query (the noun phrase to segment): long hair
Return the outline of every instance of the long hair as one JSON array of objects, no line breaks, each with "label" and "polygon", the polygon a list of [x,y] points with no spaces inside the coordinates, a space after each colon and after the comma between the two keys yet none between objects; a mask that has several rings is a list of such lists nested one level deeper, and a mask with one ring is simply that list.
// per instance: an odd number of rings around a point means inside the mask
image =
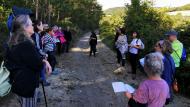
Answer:
[{"label": "long hair", "polygon": [[13,20],[12,29],[12,36],[11,34],[10,38],[8,42],[8,45],[11,46],[18,44],[21,42],[28,40],[30,40],[32,43],[32,40],[28,34],[25,30],[24,28],[29,26],[30,17],[27,15],[20,15],[14,18],[16,19]]},{"label": "long hair", "polygon": [[34,27],[34,32],[39,32],[39,30],[37,26],[40,26],[42,21],[38,20],[35,20],[33,25]]}]

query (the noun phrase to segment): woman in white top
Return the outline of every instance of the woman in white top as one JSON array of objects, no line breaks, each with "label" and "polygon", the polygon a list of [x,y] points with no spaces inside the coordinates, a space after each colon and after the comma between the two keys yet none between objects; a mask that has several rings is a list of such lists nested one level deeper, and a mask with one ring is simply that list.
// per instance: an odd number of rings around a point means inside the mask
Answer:
[{"label": "woman in white top", "polygon": [[124,29],[121,28],[118,33],[119,35],[115,43],[117,51],[118,64],[119,63],[120,65],[120,60],[122,62],[122,66],[126,66],[125,65],[126,54],[128,50],[127,35],[126,37]]},{"label": "woman in white top", "polygon": [[132,68],[132,75],[133,73],[132,78],[133,79],[137,78],[136,77],[136,71],[138,58],[139,50],[140,48],[141,50],[142,42],[139,38],[136,37],[138,36],[137,33],[138,32],[133,32],[132,37],[133,39],[129,46],[129,49],[130,61]]}]

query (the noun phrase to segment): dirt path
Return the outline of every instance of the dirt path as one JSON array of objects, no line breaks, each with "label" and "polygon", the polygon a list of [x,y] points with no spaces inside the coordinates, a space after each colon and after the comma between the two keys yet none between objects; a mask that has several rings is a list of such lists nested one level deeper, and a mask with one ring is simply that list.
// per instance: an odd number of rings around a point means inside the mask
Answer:
[{"label": "dirt path", "polygon": [[[122,94],[118,95],[114,94],[111,83],[115,81],[122,81],[130,84],[134,86],[138,86],[138,83],[145,78],[142,73],[139,72],[137,78],[136,82],[131,79],[131,74],[126,74],[131,68],[127,63],[126,68],[126,72],[121,75],[113,75],[113,71],[117,69],[118,67],[115,60],[115,55],[112,51],[99,41],[98,46],[98,53],[97,57],[89,57],[89,53],[88,38],[90,34],[86,33],[80,40],[72,49],[70,53],[57,57],[59,63],[58,67],[62,69],[62,73],[57,76],[50,76],[47,80],[51,82],[51,86],[46,87],[46,91],[48,100],[49,107],[127,107],[127,100]],[[190,100],[179,96],[175,96],[175,102],[166,107],[190,107]],[[0,100],[0,107],[19,107],[15,100],[14,95],[11,95],[6,98]],[[44,105],[43,96],[41,99],[40,107],[45,107]]]}]

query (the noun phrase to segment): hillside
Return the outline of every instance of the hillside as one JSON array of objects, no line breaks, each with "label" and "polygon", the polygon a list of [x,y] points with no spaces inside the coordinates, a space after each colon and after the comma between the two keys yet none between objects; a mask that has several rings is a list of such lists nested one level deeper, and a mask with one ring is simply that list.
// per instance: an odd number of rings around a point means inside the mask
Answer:
[{"label": "hillside", "polygon": [[169,12],[180,11],[190,10],[190,4],[186,4],[186,5],[178,7],[174,7],[169,9]]},{"label": "hillside", "polygon": [[125,13],[125,7],[117,7],[113,8],[110,8],[104,11],[105,14],[107,15],[120,14],[118,13],[122,14]]},{"label": "hillside", "polygon": [[[116,7],[114,8],[110,8],[104,11],[105,14],[110,15],[121,13],[123,14],[125,11],[125,7]],[[181,11],[186,11],[190,10],[190,4],[186,4],[186,5],[178,7],[167,8],[168,10],[166,11],[170,12]],[[157,8],[159,8],[158,6]],[[164,8],[163,6],[162,8]]]}]

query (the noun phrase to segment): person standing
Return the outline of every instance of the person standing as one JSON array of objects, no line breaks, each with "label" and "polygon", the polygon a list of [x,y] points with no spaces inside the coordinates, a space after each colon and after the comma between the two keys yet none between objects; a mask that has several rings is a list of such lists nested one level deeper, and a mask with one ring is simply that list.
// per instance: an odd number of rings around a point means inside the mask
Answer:
[{"label": "person standing", "polygon": [[93,53],[95,58],[96,54],[96,49],[97,41],[97,37],[94,31],[92,31],[91,34],[89,41],[90,47],[90,52],[89,56],[93,55],[91,54]]},{"label": "person standing", "polygon": [[171,55],[171,54],[173,51],[171,43],[167,40],[161,40],[157,42],[155,46],[155,51],[163,55],[163,57],[164,69],[162,74],[161,77],[163,79],[166,81],[169,87],[170,91],[170,101],[174,100],[173,99],[172,86],[173,80],[174,82],[175,68],[175,64],[173,59]]},{"label": "person standing", "polygon": [[70,30],[70,27],[66,27],[68,28],[64,31],[66,42],[66,51],[68,54],[69,50],[70,44],[72,40],[72,34]]},{"label": "person standing", "polygon": [[42,69],[44,64],[45,64],[47,69],[45,70],[49,73],[47,74],[51,73],[51,67],[47,65],[49,65],[48,61],[44,60],[40,57],[39,53],[36,48],[34,42],[31,37],[31,36],[34,32],[31,19],[28,15],[19,15],[13,20],[12,31],[12,37],[11,35],[10,40],[8,43],[8,50],[6,54],[6,58],[5,65],[10,72],[10,82],[12,85],[12,92],[16,94],[18,96],[18,100],[20,104],[20,107],[36,107],[37,105],[37,89],[39,86],[40,73]]},{"label": "person standing", "polygon": [[137,62],[138,60],[139,49],[142,48],[142,43],[143,45],[142,41],[138,38],[138,36],[137,32],[133,32],[132,37],[133,39],[129,46],[129,53],[130,61],[132,69],[132,79],[135,79],[136,77]]},{"label": "person standing", "polygon": [[164,70],[164,65],[162,59],[162,57],[160,57],[159,53],[151,53],[145,56],[145,60],[144,69],[146,73],[148,76],[148,78],[142,82],[140,84],[137,90],[132,94],[128,92],[126,92],[126,95],[129,100],[128,104],[129,106],[130,107],[164,107],[164,106],[166,102],[169,97],[169,88],[166,82],[166,81],[161,78],[162,71]]},{"label": "person standing", "polygon": [[[36,48],[40,54],[41,58],[45,60],[47,60],[48,56],[44,51],[43,48],[42,44],[43,46],[41,33],[43,30],[43,26],[42,21],[38,20],[36,20],[36,22],[35,20],[33,24],[34,28],[34,35],[33,33],[32,38],[35,44]],[[43,81],[44,86],[49,86],[50,84],[50,83],[46,81],[45,70],[44,68],[41,72],[41,76],[40,74],[41,78],[42,82]]]},{"label": "person standing", "polygon": [[117,41],[115,43],[116,48],[117,52],[117,57],[119,65],[121,62],[123,67],[125,66],[126,54],[128,50],[128,46],[127,37],[125,34],[125,30],[121,28],[122,29],[118,30],[118,34],[119,34]]},{"label": "person standing", "polygon": [[48,29],[47,30],[45,34],[42,38],[44,50],[48,55],[48,60],[52,68],[52,72],[53,70],[52,74],[56,74],[55,75],[59,73],[54,69],[57,62],[56,61],[55,53],[56,45],[56,41],[53,37],[54,33],[52,28],[50,28]]},{"label": "person standing", "polygon": [[169,38],[167,39],[171,42],[173,50],[173,51],[171,55],[173,58],[175,63],[175,67],[178,68],[179,68],[182,54],[183,50],[183,45],[177,38],[178,34],[179,33],[174,30],[171,30],[167,32],[166,33],[165,35]]}]

